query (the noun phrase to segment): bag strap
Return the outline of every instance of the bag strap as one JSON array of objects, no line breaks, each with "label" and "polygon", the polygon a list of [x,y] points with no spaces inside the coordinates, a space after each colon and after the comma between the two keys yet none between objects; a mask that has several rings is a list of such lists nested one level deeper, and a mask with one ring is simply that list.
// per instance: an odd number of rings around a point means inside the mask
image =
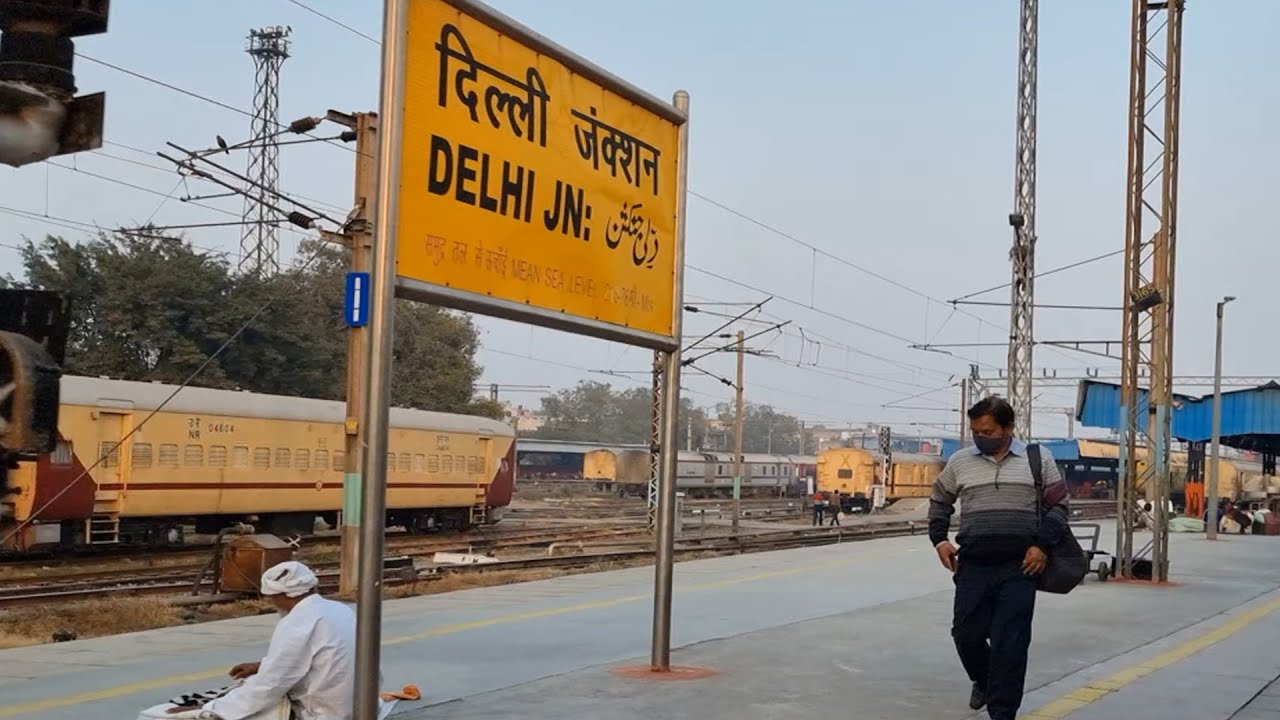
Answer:
[{"label": "bag strap", "polygon": [[1037,503],[1036,501],[1038,518],[1043,516],[1043,496],[1044,486],[1041,450],[1038,443],[1031,443],[1026,446],[1027,459],[1034,481],[1036,491]]}]

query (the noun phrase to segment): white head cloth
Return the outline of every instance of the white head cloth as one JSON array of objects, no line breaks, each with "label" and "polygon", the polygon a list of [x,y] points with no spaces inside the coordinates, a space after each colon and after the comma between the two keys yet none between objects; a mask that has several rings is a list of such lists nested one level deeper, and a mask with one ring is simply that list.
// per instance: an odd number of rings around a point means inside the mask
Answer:
[{"label": "white head cloth", "polygon": [[263,575],[261,581],[261,594],[266,595],[274,595],[283,594],[289,597],[297,597],[305,594],[315,589],[318,584],[318,579],[312,570],[302,563],[295,561],[286,561],[270,568]]}]

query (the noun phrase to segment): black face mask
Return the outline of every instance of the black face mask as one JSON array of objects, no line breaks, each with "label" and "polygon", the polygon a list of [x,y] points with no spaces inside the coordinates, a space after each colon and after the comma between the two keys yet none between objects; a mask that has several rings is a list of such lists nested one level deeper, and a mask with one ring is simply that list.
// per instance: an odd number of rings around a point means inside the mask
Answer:
[{"label": "black face mask", "polygon": [[980,452],[987,455],[991,455],[1000,451],[1005,445],[1007,438],[1003,437],[991,437],[975,435],[973,439],[976,446]]}]

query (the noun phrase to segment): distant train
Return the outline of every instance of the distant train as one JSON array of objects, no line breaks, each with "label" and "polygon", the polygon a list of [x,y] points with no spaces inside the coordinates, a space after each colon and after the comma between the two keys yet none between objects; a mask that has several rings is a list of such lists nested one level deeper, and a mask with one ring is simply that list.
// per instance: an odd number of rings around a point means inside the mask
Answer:
[{"label": "distant train", "polygon": [[[810,456],[798,456],[763,454],[744,454],[743,475],[741,482],[741,495],[745,497],[761,497],[805,494],[809,481],[814,476],[817,458]],[[627,495],[644,495],[647,491],[650,474],[650,457],[648,451],[600,449],[585,453],[583,464],[583,478],[600,489]],[[680,451],[677,462],[677,489],[690,497],[732,497],[734,484],[734,455],[727,453]]]},{"label": "distant train", "polygon": [[842,503],[846,510],[857,508],[868,510],[874,502],[874,486],[883,485],[884,503],[903,498],[928,497],[935,481],[946,462],[941,456],[905,453],[892,453],[889,477],[882,482],[882,455],[878,452],[857,448],[832,448],[821,452],[817,459],[817,489],[825,494],[837,490],[847,499]]},{"label": "distant train", "polygon": [[[8,486],[0,490],[0,550],[22,551],[51,546],[71,547],[136,543],[154,546],[180,543],[185,526],[207,534],[244,520],[264,532],[282,535],[310,533],[317,517],[334,526],[342,506],[346,407],[340,402],[190,387],[175,394],[173,385],[66,376],[61,382],[60,440],[54,453],[24,459],[8,473]],[[511,426],[487,418],[393,408],[387,465],[387,524],[414,531],[492,523],[510,502],[514,488],[515,444]]]},{"label": "distant train", "polygon": [[[866,509],[873,503],[873,486],[883,484],[885,503],[901,499],[929,497],[934,482],[946,463],[946,456],[893,453],[890,476],[881,483],[881,456],[878,452],[855,448],[835,448],[821,452],[817,462],[817,490],[828,493],[837,489],[847,498],[844,503],[848,509],[859,507]],[[1074,498],[1112,499],[1117,486],[1119,446],[1115,442],[1082,439],[1046,441]],[[1247,460],[1223,458],[1220,462],[1220,488],[1223,496],[1238,499],[1263,498],[1280,491],[1276,478],[1263,474],[1261,463]],[[1170,453],[1171,495],[1176,506],[1185,505],[1189,459],[1187,451],[1174,451]],[[1139,448],[1137,454],[1139,473],[1137,492],[1145,496],[1145,472],[1148,455],[1145,448]],[[1196,489],[1203,494],[1203,485]],[[953,446],[944,450],[955,451]],[[1212,461],[1206,458],[1206,466]]]}]

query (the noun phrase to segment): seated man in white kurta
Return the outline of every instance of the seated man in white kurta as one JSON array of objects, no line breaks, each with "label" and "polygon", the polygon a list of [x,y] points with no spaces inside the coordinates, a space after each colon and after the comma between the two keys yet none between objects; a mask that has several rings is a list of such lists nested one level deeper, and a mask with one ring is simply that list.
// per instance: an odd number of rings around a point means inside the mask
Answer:
[{"label": "seated man in white kurta", "polygon": [[243,684],[203,706],[200,716],[225,720],[265,720],[280,717],[283,705],[291,705],[295,720],[350,720],[353,702],[355,660],[356,618],[348,606],[321,597],[315,590],[318,581],[314,573],[302,563],[290,561],[271,567],[262,577],[261,590],[282,616],[273,632],[266,656],[259,662],[236,665],[229,674]]}]

